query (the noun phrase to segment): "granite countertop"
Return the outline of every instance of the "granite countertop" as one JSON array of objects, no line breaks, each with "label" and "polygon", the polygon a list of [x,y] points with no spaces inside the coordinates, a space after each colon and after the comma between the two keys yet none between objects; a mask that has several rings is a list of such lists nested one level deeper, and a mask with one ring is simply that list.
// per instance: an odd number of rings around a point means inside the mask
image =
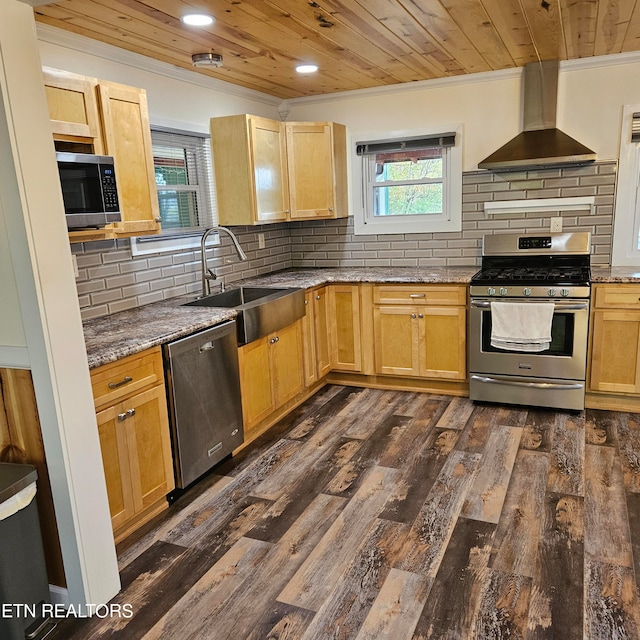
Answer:
[{"label": "granite countertop", "polygon": [[[180,305],[191,298],[182,297],[156,303],[85,321],[83,325],[89,368],[94,368],[158,345],[169,342],[234,318],[238,314],[232,309],[185,306]],[[478,267],[435,267],[431,268],[407,267],[372,267],[365,268],[307,269],[291,269],[232,283],[229,288],[245,285],[260,286],[309,288],[330,283],[398,283],[468,284],[472,275],[477,272]]]},{"label": "granite countertop", "polygon": [[615,266],[599,267],[591,266],[591,277],[593,283],[617,283],[640,284],[640,266],[634,267],[627,267]]}]

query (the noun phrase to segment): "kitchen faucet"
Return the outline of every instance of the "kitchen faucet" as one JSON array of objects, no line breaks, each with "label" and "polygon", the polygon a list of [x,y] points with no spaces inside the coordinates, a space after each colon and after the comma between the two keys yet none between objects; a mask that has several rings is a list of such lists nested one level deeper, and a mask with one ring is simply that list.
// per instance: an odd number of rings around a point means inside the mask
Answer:
[{"label": "kitchen faucet", "polygon": [[[231,238],[237,253],[240,260],[245,261],[249,259],[241,247],[237,238],[229,229],[219,226],[215,226],[206,229],[202,235],[201,244],[201,265],[202,287],[202,297],[211,294],[210,282],[217,279],[216,275],[212,270],[207,267],[206,246],[206,241],[209,235],[214,232],[224,232]],[[224,291],[224,279],[220,277],[221,291]]]}]

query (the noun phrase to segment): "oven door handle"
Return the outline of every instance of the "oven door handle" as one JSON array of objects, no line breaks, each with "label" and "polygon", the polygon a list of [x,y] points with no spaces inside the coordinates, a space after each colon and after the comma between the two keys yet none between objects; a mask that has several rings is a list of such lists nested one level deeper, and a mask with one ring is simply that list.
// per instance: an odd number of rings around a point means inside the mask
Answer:
[{"label": "oven door handle", "polygon": [[[555,309],[560,311],[567,310],[574,310],[587,309],[589,304],[588,302],[582,302],[580,303],[555,303]],[[479,308],[490,308],[492,302],[486,301],[471,300],[471,306]]]},{"label": "oven door handle", "polygon": [[472,375],[471,379],[482,383],[501,384],[524,387],[546,389],[556,389],[560,390],[579,389],[584,388],[584,385],[580,383],[549,383],[525,382],[487,376]]}]

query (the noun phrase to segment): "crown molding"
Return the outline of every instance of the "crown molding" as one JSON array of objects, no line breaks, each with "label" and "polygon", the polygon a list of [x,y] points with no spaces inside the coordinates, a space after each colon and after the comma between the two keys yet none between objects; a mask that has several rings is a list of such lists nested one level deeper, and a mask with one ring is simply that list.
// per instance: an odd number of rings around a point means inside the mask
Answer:
[{"label": "crown molding", "polygon": [[[483,72],[390,85],[326,94],[288,99],[288,108],[306,104],[328,102],[394,94],[400,94],[430,89],[440,88],[518,78],[522,77],[522,67]],[[560,62],[559,71],[563,72],[640,63],[640,52],[624,53],[590,57]]]},{"label": "crown molding", "polygon": [[41,23],[36,23],[37,40],[94,56],[180,81],[242,98],[260,102],[276,108],[281,104],[282,99],[254,90],[250,89],[163,62],[105,43]]}]

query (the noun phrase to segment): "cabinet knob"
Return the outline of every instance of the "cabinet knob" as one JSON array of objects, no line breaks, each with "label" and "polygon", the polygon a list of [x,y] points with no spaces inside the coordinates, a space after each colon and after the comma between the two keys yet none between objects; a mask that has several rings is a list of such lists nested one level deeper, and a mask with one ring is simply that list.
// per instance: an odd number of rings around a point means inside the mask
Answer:
[{"label": "cabinet knob", "polygon": [[119,413],[117,417],[118,421],[123,421],[127,418],[127,414],[125,413]]},{"label": "cabinet knob", "polygon": [[333,207],[329,207],[328,210],[331,212],[333,212],[334,208]]},{"label": "cabinet knob", "polygon": [[136,412],[134,408],[133,408],[126,410],[127,417],[131,417],[135,415]]},{"label": "cabinet knob", "polygon": [[419,318],[424,318],[424,314],[420,313],[418,315]]},{"label": "cabinet knob", "polygon": [[321,298],[321,296],[320,295],[316,295],[316,300],[320,300]]},{"label": "cabinet knob", "polygon": [[411,316],[412,319],[416,319],[417,315],[414,313],[412,313]]}]

